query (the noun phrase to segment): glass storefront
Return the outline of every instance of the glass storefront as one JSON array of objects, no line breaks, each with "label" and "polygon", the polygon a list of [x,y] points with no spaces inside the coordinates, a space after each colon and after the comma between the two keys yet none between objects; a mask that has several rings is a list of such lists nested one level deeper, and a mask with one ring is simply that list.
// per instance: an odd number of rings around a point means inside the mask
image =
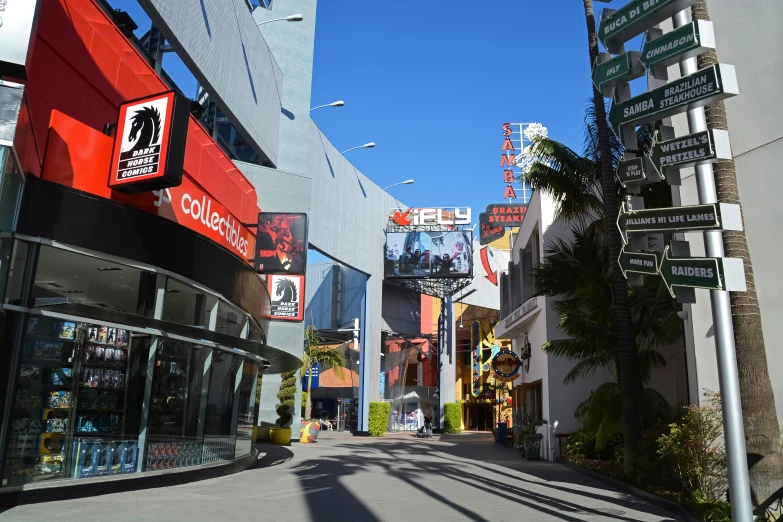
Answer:
[{"label": "glass storefront", "polygon": [[[265,360],[232,346],[162,331],[160,324],[179,324],[191,329],[209,330],[241,340],[264,332],[250,315],[199,286],[115,259],[110,260],[58,246],[3,240],[7,263],[2,278],[5,290],[1,317],[0,357],[8,367],[8,378],[0,397],[6,397],[3,413],[2,487],[51,480],[117,475],[210,464],[251,454],[259,369]],[[136,318],[128,323],[96,319],[107,313]],[[154,327],[140,327],[140,321],[156,321]]]}]

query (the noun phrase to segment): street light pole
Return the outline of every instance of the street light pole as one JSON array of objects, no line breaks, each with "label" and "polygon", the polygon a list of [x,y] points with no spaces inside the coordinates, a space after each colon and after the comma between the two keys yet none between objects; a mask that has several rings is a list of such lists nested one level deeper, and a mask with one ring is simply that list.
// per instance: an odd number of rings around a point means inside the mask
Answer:
[{"label": "street light pole", "polygon": [[343,154],[343,155],[348,152],[356,149],[365,148],[373,148],[377,145],[373,142],[370,142],[363,145],[353,147],[342,152],[340,153]]},{"label": "street light pole", "polygon": [[321,108],[328,107],[341,107],[345,105],[344,101],[340,100],[331,103],[317,106],[310,109],[310,111],[313,111]]},{"label": "street light pole", "polygon": [[383,190],[386,191],[391,188],[400,185],[409,185],[414,183],[414,179],[409,179],[404,181],[395,183],[384,188]]},{"label": "street light pole", "polygon": [[304,18],[302,14],[295,14],[287,17],[273,19],[264,21],[257,23],[257,26],[263,25],[269,23],[278,21],[299,22]]}]

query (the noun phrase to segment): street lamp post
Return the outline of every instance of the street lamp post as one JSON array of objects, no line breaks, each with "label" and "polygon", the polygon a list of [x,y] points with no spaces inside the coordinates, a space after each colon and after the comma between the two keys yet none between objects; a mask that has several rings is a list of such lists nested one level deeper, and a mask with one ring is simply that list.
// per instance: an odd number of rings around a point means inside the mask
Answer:
[{"label": "street lamp post", "polygon": [[377,145],[373,142],[370,142],[363,145],[353,147],[342,152],[340,153],[343,154],[343,155],[348,152],[356,149],[363,148],[373,148]]},{"label": "street lamp post", "polygon": [[345,101],[339,100],[331,103],[317,106],[310,109],[312,111],[322,108],[327,107],[341,107],[345,105]]},{"label": "street lamp post", "polygon": [[302,21],[304,18],[302,14],[295,14],[287,17],[273,19],[260,22],[256,25],[258,26],[273,22],[279,21],[298,22]]},{"label": "street lamp post", "polygon": [[410,179],[403,181],[396,183],[395,183],[384,188],[383,190],[386,191],[391,188],[398,185],[409,185],[414,183],[414,179]]}]

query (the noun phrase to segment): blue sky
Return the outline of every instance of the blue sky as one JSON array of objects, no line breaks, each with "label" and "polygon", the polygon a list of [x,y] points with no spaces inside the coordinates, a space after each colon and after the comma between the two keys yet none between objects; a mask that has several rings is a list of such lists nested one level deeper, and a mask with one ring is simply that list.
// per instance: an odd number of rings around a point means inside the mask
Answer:
[{"label": "blue sky", "polygon": [[[315,121],[340,150],[371,141],[378,143],[375,149],[360,149],[349,153],[354,164],[381,187],[413,177],[416,184],[391,188],[392,194],[410,206],[471,206],[476,220],[487,204],[501,202],[505,186],[499,165],[503,122],[540,122],[549,129],[549,136],[581,151],[584,111],[592,91],[583,4],[575,0],[470,2],[466,0],[430,0],[415,3],[357,0],[320,0],[318,12],[312,97],[313,106],[342,99],[346,107],[322,109],[312,113]],[[167,54],[163,66],[187,94],[195,97],[195,82],[173,54]],[[112,6],[129,11],[140,25],[139,36],[148,28],[148,21],[134,0],[111,0]],[[625,0],[595,6],[620,7]],[[627,49],[638,49],[638,41],[627,45]]]}]

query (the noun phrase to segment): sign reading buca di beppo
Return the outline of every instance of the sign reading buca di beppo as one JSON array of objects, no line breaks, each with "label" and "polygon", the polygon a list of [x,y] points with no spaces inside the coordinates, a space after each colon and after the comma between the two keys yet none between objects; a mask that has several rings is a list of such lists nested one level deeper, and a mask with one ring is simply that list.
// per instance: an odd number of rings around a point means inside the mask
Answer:
[{"label": "sign reading buca di beppo", "polygon": [[733,65],[721,64],[704,69],[646,93],[632,98],[624,102],[615,102],[610,111],[609,120],[617,135],[620,135],[621,127],[628,124],[637,126],[725,99],[738,94],[735,70]]},{"label": "sign reading buca di beppo", "polygon": [[599,38],[608,50],[614,54],[618,53],[625,42],[647,30],[686,8],[694,4],[697,0],[634,0],[615,11],[606,8],[599,29]]},{"label": "sign reading buca di beppo", "polygon": [[190,107],[190,101],[182,95],[171,91],[124,103],[120,107],[118,125],[114,144],[109,182],[109,188],[125,193],[138,193],[178,186],[182,181],[182,177]]}]

